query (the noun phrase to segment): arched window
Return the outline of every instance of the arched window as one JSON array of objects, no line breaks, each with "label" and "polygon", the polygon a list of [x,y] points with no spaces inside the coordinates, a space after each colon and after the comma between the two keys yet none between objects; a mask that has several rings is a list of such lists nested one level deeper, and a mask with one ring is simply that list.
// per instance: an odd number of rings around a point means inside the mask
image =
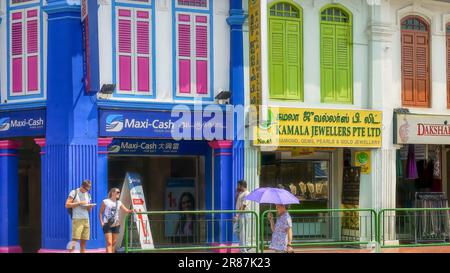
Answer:
[{"label": "arched window", "polygon": [[429,32],[429,26],[427,22],[418,16],[408,16],[401,20],[401,60],[402,82],[402,106],[430,107],[430,68]]},{"label": "arched window", "polygon": [[446,43],[447,51],[447,108],[450,108],[450,23],[448,23],[446,27],[446,37],[447,45]]},{"label": "arched window", "polygon": [[269,5],[269,90],[270,98],[275,99],[298,100],[303,100],[303,58],[302,11],[301,7],[291,2],[276,2]]},{"label": "arched window", "polygon": [[334,5],[322,9],[321,14],[321,31],[320,35],[321,49],[321,102],[326,103],[353,103],[353,81],[352,58],[352,20],[351,13],[340,6]]}]

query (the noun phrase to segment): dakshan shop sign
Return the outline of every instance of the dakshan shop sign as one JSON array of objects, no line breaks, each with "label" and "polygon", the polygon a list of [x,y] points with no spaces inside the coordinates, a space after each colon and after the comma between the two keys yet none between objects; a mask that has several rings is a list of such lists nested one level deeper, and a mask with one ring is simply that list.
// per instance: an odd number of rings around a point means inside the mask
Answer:
[{"label": "dakshan shop sign", "polygon": [[262,146],[294,147],[299,146],[322,147],[354,147],[377,148],[381,147],[382,143],[382,113],[378,111],[353,110],[316,109],[288,108],[269,108],[268,113],[268,120],[255,127],[254,134],[254,145]]},{"label": "dakshan shop sign", "polygon": [[394,142],[397,144],[450,144],[450,116],[425,115],[409,114],[395,114],[395,123]]}]

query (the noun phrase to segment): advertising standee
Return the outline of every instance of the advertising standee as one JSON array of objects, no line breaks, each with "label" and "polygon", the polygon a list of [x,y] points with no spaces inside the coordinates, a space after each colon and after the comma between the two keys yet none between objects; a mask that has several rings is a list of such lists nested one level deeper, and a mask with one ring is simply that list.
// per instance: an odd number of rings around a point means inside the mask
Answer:
[{"label": "advertising standee", "polygon": [[[124,183],[122,189],[122,193],[120,201],[127,207],[133,206],[132,208],[137,214],[133,215],[133,220],[139,236],[139,241],[142,249],[154,249],[153,239],[151,231],[150,224],[147,214],[139,214],[147,212],[146,204],[140,175],[136,173],[128,172],[125,177]],[[122,213],[119,218],[120,222],[124,224],[124,228],[122,228],[118,238],[118,242],[122,242],[126,226]],[[129,229],[129,236],[132,235],[132,231]],[[124,242],[125,244],[128,242]]]}]

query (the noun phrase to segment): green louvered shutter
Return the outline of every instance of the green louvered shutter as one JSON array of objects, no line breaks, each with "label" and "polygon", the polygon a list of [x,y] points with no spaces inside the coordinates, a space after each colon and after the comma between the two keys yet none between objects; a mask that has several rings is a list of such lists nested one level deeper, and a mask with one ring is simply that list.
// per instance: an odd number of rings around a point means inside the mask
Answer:
[{"label": "green louvered shutter", "polygon": [[351,33],[348,26],[335,25],[336,40],[336,77],[335,96],[336,102],[343,103],[352,103],[353,94],[352,87],[352,65],[351,38]]},{"label": "green louvered shutter", "polygon": [[326,24],[321,24],[321,101],[326,103],[331,102],[335,102],[335,76],[336,72],[335,59],[335,43],[336,38],[335,35],[335,26]]},{"label": "green louvered shutter", "polygon": [[269,33],[270,37],[269,50],[269,85],[270,83],[269,93],[271,98],[285,98],[285,66],[285,23],[283,20],[275,19],[269,19]]},{"label": "green louvered shutter", "polygon": [[301,57],[302,57],[301,28],[300,22],[286,21],[286,73],[286,99],[296,99],[303,100],[302,83],[302,79],[303,73],[301,65],[302,64]]}]

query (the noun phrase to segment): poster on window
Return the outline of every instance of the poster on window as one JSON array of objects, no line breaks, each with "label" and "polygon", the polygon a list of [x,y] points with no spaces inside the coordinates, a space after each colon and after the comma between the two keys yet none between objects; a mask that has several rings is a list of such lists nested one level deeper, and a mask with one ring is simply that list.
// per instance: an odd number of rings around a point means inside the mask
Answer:
[{"label": "poster on window", "polygon": [[342,239],[345,241],[355,241],[359,240],[360,236],[360,216],[361,216],[359,211],[351,211],[359,208],[360,183],[361,173],[361,167],[345,167],[343,177],[342,204],[341,208],[345,210],[341,216],[341,224],[342,224],[341,228]]},{"label": "poster on window", "polygon": [[[191,211],[196,210],[195,189],[195,180],[190,178],[168,178],[165,191],[165,211]],[[196,216],[192,214],[167,214],[165,217],[165,236],[168,237],[181,238],[185,239],[189,237],[193,237],[195,232],[194,231],[195,220]]]}]

